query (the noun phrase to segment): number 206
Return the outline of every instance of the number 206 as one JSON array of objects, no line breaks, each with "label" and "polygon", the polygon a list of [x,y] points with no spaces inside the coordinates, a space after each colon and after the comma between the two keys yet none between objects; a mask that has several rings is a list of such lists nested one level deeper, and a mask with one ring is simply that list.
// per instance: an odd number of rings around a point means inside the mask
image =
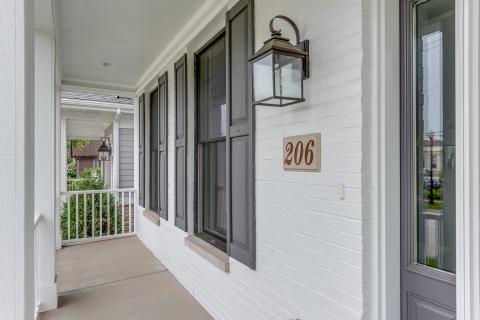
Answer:
[{"label": "number 206", "polygon": [[293,141],[286,144],[286,155],[284,161],[284,165],[291,166],[293,161],[293,163],[298,166],[303,162],[307,165],[311,165],[314,160],[314,154],[315,140],[311,139],[304,145],[303,141],[299,141],[294,145]]}]

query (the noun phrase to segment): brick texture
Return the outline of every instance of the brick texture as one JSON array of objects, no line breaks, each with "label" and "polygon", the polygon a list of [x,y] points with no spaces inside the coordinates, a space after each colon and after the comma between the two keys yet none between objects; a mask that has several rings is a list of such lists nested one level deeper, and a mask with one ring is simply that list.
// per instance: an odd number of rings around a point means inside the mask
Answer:
[{"label": "brick texture", "polygon": [[[364,127],[368,112],[364,107],[364,62],[362,7],[361,0],[298,0],[261,1],[255,1],[255,36],[257,49],[269,35],[268,22],[275,14],[285,14],[297,22],[302,38],[309,38],[311,45],[311,77],[304,82],[306,102],[284,108],[256,107],[256,209],[257,231],[257,270],[252,270],[230,258],[230,273],[225,273],[184,245],[186,233],[174,227],[173,220],[162,221],[160,228],[139,215],[138,236],[216,319],[244,320],[249,319],[354,320],[366,319],[369,313],[367,300],[371,299],[368,260],[370,254],[365,244],[369,236],[370,220],[368,210],[369,183],[364,163],[369,142]],[[282,170],[282,137],[321,132],[321,172],[290,172]],[[169,152],[169,216],[174,217],[174,157]],[[169,149],[173,150],[174,98],[169,101]],[[345,185],[345,198],[341,200],[336,198],[336,187],[340,182]],[[289,26],[278,22],[285,36],[294,38]],[[189,117],[193,116],[193,96],[189,95]],[[169,81],[169,96],[173,97],[173,81]],[[173,77],[173,60],[168,75]],[[193,67],[189,67],[189,78],[193,73]],[[194,186],[189,184],[189,197]],[[190,204],[189,215],[194,214]]]}]

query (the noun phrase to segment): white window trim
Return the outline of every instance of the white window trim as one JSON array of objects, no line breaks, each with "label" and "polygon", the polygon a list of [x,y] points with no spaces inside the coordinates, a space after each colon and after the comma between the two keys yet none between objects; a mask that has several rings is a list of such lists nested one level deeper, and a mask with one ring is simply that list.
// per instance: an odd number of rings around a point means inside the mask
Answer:
[{"label": "white window trim", "polygon": [[462,173],[457,176],[457,199],[462,200],[457,202],[457,227],[456,231],[457,243],[457,320],[480,319],[480,221],[479,217],[480,207],[479,199],[480,193],[479,178],[480,172],[480,133],[479,126],[480,114],[478,109],[479,97],[479,38],[478,34],[480,14],[480,7],[477,0],[456,0],[456,72],[457,82],[456,89],[457,121],[456,126],[463,129],[461,134],[457,134],[457,160],[458,172]]},{"label": "white window trim", "polygon": [[400,13],[398,0],[372,0],[369,9],[372,16],[372,62],[373,66],[372,75],[373,94],[372,109],[372,146],[372,172],[373,190],[372,213],[375,220],[374,224],[375,228],[373,248],[377,253],[374,257],[374,269],[368,272],[376,272],[377,276],[372,285],[374,294],[372,319],[400,320],[401,310],[400,261],[400,111]]}]

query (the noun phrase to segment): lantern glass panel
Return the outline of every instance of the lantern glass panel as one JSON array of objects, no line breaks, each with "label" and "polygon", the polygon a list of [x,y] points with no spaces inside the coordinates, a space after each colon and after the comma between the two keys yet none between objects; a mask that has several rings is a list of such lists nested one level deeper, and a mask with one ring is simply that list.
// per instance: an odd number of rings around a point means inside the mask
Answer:
[{"label": "lantern glass panel", "polygon": [[303,74],[302,63],[302,59],[299,57],[292,56],[275,53],[273,56],[274,60],[275,86],[275,96],[278,97],[301,99],[303,98],[302,91],[302,78]]},{"label": "lantern glass panel", "polygon": [[254,100],[259,101],[273,96],[273,91],[272,58],[272,54],[270,54],[253,63],[254,89]]},{"label": "lantern glass panel", "polygon": [[104,151],[99,151],[98,156],[99,160],[102,161],[109,161],[110,156],[108,152]]}]

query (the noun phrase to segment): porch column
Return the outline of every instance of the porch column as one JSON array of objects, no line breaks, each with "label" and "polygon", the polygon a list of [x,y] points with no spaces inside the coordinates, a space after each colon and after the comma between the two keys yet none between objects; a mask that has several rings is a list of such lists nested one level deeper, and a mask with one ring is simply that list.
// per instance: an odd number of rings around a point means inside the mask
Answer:
[{"label": "porch column", "polygon": [[0,71],[0,161],[1,165],[0,174],[0,222],[0,318],[5,319],[32,319],[34,314],[34,238],[34,188],[33,184],[34,168],[33,140],[34,110],[33,84],[34,64],[33,54],[34,50],[33,27],[34,2],[30,0],[0,0]]},{"label": "porch column", "polygon": [[41,216],[36,228],[36,240],[37,278],[39,310],[45,311],[57,308],[57,289],[55,281],[56,217],[55,194],[55,92],[54,43],[52,35],[39,31],[35,31],[35,214]]}]

